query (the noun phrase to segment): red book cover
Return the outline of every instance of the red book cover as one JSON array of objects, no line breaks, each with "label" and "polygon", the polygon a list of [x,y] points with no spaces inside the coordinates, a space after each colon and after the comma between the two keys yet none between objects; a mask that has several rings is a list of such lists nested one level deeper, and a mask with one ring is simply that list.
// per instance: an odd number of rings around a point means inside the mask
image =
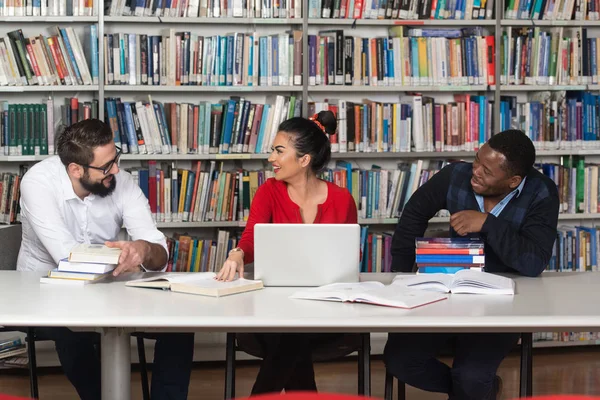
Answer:
[{"label": "red book cover", "polygon": [[488,85],[495,85],[495,40],[494,36],[486,36],[485,38],[487,50],[487,55],[488,77]]}]

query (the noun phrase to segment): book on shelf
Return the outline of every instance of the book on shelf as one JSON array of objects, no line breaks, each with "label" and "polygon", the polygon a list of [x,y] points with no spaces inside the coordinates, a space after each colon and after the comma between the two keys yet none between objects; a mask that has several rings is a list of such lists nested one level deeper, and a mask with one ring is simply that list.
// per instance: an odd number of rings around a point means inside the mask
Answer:
[{"label": "book on shelf", "polygon": [[384,19],[415,20],[439,19],[464,20],[493,19],[495,14],[494,0],[467,0],[460,2],[447,2],[439,0],[414,0],[373,2],[362,0],[335,1],[331,0],[310,0],[309,5],[309,18],[356,19],[371,19],[380,20]]},{"label": "book on shelf", "polygon": [[192,294],[216,297],[224,296],[262,289],[263,285],[262,281],[239,278],[229,282],[217,281],[215,273],[207,272],[203,273],[168,273],[157,276],[130,281],[126,282],[126,286],[144,288],[150,288],[168,290],[172,292]]},{"label": "book on shelf", "polygon": [[418,290],[432,291],[445,293],[462,294],[512,295],[515,295],[515,282],[510,278],[485,272],[468,269],[458,271],[454,274],[428,274],[406,275],[398,275],[394,278],[393,282],[411,289]]},{"label": "book on shelf", "polygon": [[104,35],[104,51],[105,85],[155,85],[178,86],[182,85],[205,86],[242,86],[249,87],[302,85],[302,31],[294,30],[288,33],[261,35],[255,32],[249,33],[238,32],[225,35],[202,36],[189,32],[177,32],[174,28],[162,35],[152,35],[132,33],[109,33]]},{"label": "book on shelf", "polygon": [[28,169],[28,166],[20,165],[18,173],[4,172],[0,172],[0,224],[10,224],[20,222],[20,182],[23,176]]},{"label": "book on shelf", "polygon": [[0,71],[0,86],[19,86],[36,85],[40,86],[61,85],[89,85],[98,84],[98,37],[96,25],[90,25],[86,30],[85,47],[72,27],[53,27],[50,31],[54,34],[46,37],[42,35],[36,36],[26,36],[21,29],[9,32],[4,37],[0,37]]},{"label": "book on shelf", "polygon": [[407,290],[399,285],[385,285],[379,282],[371,281],[366,282],[354,283],[336,283],[314,288],[309,288],[297,291],[289,297],[294,299],[313,300],[360,303],[398,308],[411,309],[447,299],[446,295],[438,293],[411,290]]},{"label": "book on shelf", "polygon": [[[117,265],[121,254],[121,248],[111,248],[103,244],[93,244],[81,243],[71,249],[68,258],[69,263],[89,263],[104,264],[104,273],[111,269],[111,265]],[[74,265],[69,265],[69,268],[74,268]],[[91,269],[87,272],[97,272]]]},{"label": "book on shelf", "polygon": [[197,17],[204,18],[263,18],[276,19],[281,18],[302,19],[302,0],[293,0],[275,3],[256,0],[245,1],[221,2],[217,0],[193,0],[188,2],[176,1],[171,2],[156,0],[152,2],[133,2],[129,5],[125,0],[109,0],[104,4],[107,16],[168,17],[182,18],[182,23],[186,22],[184,18],[193,18]]}]

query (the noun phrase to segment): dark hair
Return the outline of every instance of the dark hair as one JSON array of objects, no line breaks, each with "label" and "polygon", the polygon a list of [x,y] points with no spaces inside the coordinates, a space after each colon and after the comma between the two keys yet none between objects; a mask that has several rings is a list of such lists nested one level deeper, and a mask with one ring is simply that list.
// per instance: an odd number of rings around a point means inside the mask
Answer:
[{"label": "dark hair", "polygon": [[506,159],[505,165],[502,166],[509,174],[524,177],[529,173],[535,162],[536,155],[535,148],[532,142],[523,131],[514,129],[509,129],[492,136],[487,143],[493,150],[503,154]]},{"label": "dark hair", "polygon": [[[298,158],[308,153],[311,157],[311,162],[310,166],[313,172],[318,172],[324,168],[328,163],[331,157],[331,145],[327,134],[332,135],[336,133],[337,123],[335,115],[330,111],[320,111],[316,116],[316,122],[311,120],[300,117],[294,117],[283,122],[278,126],[278,131],[282,131],[291,135],[294,146],[297,150]],[[317,122],[322,125],[325,131],[317,124]]]},{"label": "dark hair", "polygon": [[66,128],[58,138],[56,148],[62,163],[67,166],[71,163],[83,165],[88,165],[92,163],[94,159],[93,151],[97,147],[109,144],[113,139],[113,134],[109,125],[98,119],[88,119],[76,123]]}]

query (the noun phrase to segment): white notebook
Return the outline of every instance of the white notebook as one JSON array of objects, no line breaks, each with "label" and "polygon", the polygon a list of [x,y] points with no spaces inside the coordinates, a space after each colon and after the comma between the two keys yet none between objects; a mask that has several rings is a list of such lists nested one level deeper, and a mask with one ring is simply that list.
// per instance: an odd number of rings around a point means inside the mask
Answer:
[{"label": "white notebook", "polygon": [[400,285],[385,285],[379,282],[372,282],[348,283],[335,283],[315,288],[311,288],[298,291],[293,294],[290,298],[299,299],[364,303],[385,306],[410,309],[432,303],[442,300],[447,299],[447,295],[439,293],[420,291],[407,289]]},{"label": "white notebook", "polygon": [[393,284],[403,285],[410,289],[414,289],[447,293],[451,292],[455,294],[461,293],[514,295],[515,291],[515,283],[512,279],[489,273],[476,271],[468,269],[458,271],[454,274],[443,274],[439,273],[411,275],[399,275],[394,278]]}]

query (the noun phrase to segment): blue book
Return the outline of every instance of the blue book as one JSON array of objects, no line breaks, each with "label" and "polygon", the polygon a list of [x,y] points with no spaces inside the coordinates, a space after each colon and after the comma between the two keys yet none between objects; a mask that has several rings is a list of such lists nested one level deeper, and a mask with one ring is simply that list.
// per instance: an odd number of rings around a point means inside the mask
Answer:
[{"label": "blue book", "polygon": [[417,264],[479,264],[477,265],[484,264],[485,260],[485,256],[479,255],[475,256],[465,255],[417,255],[416,260]]}]

